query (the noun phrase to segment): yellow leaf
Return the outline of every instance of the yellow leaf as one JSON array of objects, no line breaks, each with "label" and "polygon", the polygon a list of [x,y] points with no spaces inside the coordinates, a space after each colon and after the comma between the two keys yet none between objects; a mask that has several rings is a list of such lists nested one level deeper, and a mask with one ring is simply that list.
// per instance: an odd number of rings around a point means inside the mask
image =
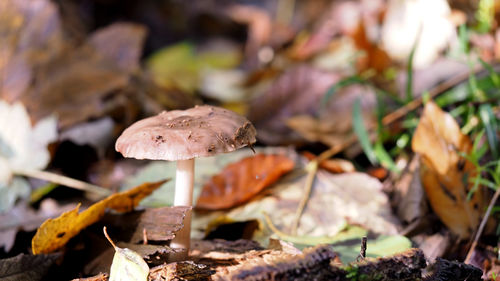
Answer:
[{"label": "yellow leaf", "polygon": [[144,198],[149,195],[167,181],[167,180],[151,183],[145,183],[134,188],[126,191],[114,194],[94,204],[87,209],[79,213],[79,206],[72,210],[64,213],[58,218],[46,220],[38,229],[32,240],[32,248],[33,254],[43,254],[52,252],[62,247],[73,237],[86,227],[98,221],[105,213],[106,209],[113,209],[120,212],[126,212],[130,211]]},{"label": "yellow leaf", "polygon": [[115,253],[110,271],[109,281],[119,281],[123,280],[134,281],[147,281],[149,273],[149,268],[147,264],[139,254],[127,248],[123,248],[115,247],[116,253]]},{"label": "yellow leaf", "polygon": [[229,51],[206,51],[202,53],[196,52],[195,47],[189,43],[185,42],[168,46],[159,50],[150,56],[147,60],[147,68],[152,74],[154,81],[159,85],[167,89],[176,88],[188,93],[193,93],[199,87],[201,71],[205,68],[210,68],[225,69],[234,67],[240,62],[241,57],[237,50]]},{"label": "yellow leaf", "polygon": [[483,202],[483,197],[481,189],[476,190],[471,199],[467,201],[467,195],[473,185],[466,180],[474,177],[478,173],[473,164],[462,157],[459,153],[469,153],[472,147],[472,143],[468,136],[462,134],[458,125],[451,115],[443,111],[434,102],[427,102],[412,141],[412,149],[421,155],[421,161],[420,176],[429,201],[434,211],[448,228],[462,239],[469,238],[478,225]]},{"label": "yellow leaf", "polygon": [[105,226],[103,230],[105,236],[115,249],[115,253],[112,264],[110,270],[109,281],[120,281],[124,280],[131,281],[147,281],[149,273],[149,267],[140,254],[130,249],[126,248],[120,248],[116,246],[107,233]]}]

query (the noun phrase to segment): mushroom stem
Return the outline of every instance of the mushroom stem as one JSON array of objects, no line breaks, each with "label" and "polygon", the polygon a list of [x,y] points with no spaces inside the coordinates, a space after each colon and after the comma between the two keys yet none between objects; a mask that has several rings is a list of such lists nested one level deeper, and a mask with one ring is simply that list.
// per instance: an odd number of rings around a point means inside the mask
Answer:
[{"label": "mushroom stem", "polygon": [[[194,159],[189,159],[187,160],[178,160],[177,162],[174,206],[192,206],[194,179]],[[170,245],[173,248],[184,248],[186,251],[174,255],[174,259],[178,260],[182,260],[186,258],[188,254],[190,246],[191,211],[187,211],[184,220],[184,227],[176,233],[176,237],[172,241]]]}]

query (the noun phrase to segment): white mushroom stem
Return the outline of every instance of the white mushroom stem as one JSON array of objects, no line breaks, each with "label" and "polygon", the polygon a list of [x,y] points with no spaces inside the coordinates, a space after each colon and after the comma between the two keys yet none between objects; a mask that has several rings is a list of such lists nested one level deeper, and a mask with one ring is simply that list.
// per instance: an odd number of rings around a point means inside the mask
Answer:
[{"label": "white mushroom stem", "polygon": [[[194,159],[190,159],[186,160],[177,160],[176,178],[175,189],[174,206],[192,206],[194,179]],[[191,212],[192,211],[188,211],[184,219],[184,227],[177,233],[170,246],[173,248],[183,248],[187,250],[181,254],[175,255],[175,259],[182,260],[186,258],[190,247]]]}]

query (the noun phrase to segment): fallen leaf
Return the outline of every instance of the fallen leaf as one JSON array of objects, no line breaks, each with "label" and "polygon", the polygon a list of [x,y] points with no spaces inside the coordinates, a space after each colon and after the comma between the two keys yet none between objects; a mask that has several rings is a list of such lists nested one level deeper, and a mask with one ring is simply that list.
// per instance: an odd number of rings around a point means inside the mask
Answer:
[{"label": "fallen leaf", "polygon": [[449,18],[451,10],[447,1],[443,0],[436,1],[428,0],[407,1],[391,0],[388,4],[387,10],[382,28],[381,40],[383,48],[392,58],[400,61],[407,62],[414,45],[416,47],[413,59],[413,67],[418,68],[428,66],[438,57],[440,53],[451,41],[455,36],[455,27]]},{"label": "fallen leaf", "polygon": [[128,72],[132,72],[138,70],[140,66],[139,62],[141,57],[143,44],[146,37],[146,28],[142,25],[130,23],[116,23],[98,30],[93,33],[88,40],[88,43],[96,49],[98,53],[116,64],[120,69]]},{"label": "fallen leaf", "polygon": [[483,205],[483,197],[481,188],[473,192],[471,200],[466,198],[473,185],[466,180],[474,177],[477,173],[473,164],[465,159],[459,153],[469,153],[472,148],[472,144],[468,136],[462,134],[458,125],[451,115],[443,111],[431,101],[426,104],[413,138],[412,143],[412,150],[421,155],[421,161],[420,174],[422,183],[432,208],[442,221],[451,231],[462,239],[467,239],[477,229]]},{"label": "fallen leaf", "polygon": [[104,233],[106,237],[112,245],[115,250],[115,253],[110,270],[109,281],[124,281],[128,280],[135,281],[147,281],[149,273],[149,267],[142,257],[134,251],[127,248],[120,248],[115,245],[106,232],[106,227],[104,227]]},{"label": "fallen leaf", "polygon": [[213,177],[204,185],[200,196],[197,201],[196,208],[210,210],[214,210],[230,208],[241,204],[247,201],[278,180],[282,175],[287,173],[293,169],[295,165],[294,161],[282,155],[271,155],[259,154],[254,156],[245,158],[237,162],[226,166],[223,171]]},{"label": "fallen leaf", "polygon": [[384,50],[380,48],[377,42],[373,42],[368,38],[367,31],[367,23],[360,21],[357,28],[351,34],[359,53],[360,50],[363,54],[357,58],[357,67],[358,73],[368,70],[372,69],[377,71],[381,73],[387,69],[391,65],[391,61],[388,55]]},{"label": "fallen leaf", "polygon": [[273,231],[276,236],[285,241],[293,243],[294,246],[302,249],[307,246],[313,246],[321,244],[328,244],[333,245],[336,252],[340,254],[340,258],[342,262],[347,263],[355,261],[359,253],[359,241],[365,236],[369,237],[367,245],[366,257],[380,257],[387,256],[407,250],[411,248],[412,242],[407,238],[401,235],[368,235],[368,231],[362,227],[351,225],[347,225],[339,232],[332,236],[295,236],[284,233],[275,227],[268,217],[266,217],[266,222]]},{"label": "fallen leaf", "polygon": [[[378,235],[373,238],[369,237],[366,250],[366,256],[371,258],[384,257],[389,257],[392,255],[403,252],[412,248],[412,241],[404,236],[400,235]],[[340,242],[332,245],[333,249],[340,254],[340,258],[342,262],[347,263],[355,261],[359,254],[360,245],[359,244],[361,237],[357,239],[349,241],[345,243]]]},{"label": "fallen leaf", "polygon": [[50,62],[40,67],[35,76],[37,82],[32,90],[26,93],[21,100],[24,102],[31,114],[33,119],[38,120],[50,114],[57,113],[60,123],[60,127],[64,128],[91,118],[101,117],[106,109],[103,100],[104,96],[114,91],[125,88],[129,81],[129,75],[113,63],[99,55],[96,50],[88,46],[83,46],[75,49],[68,49]]},{"label": "fallen leaf", "polygon": [[365,127],[370,127],[375,122],[374,118],[375,116],[374,112],[376,104],[376,97],[375,92],[371,88],[361,85],[352,85],[340,89],[333,94],[329,101],[325,104],[325,108],[316,115],[310,114],[299,114],[292,116],[286,120],[286,125],[311,142],[321,142],[329,146],[336,146],[342,144],[354,134],[352,127],[352,109],[356,100],[360,98]]},{"label": "fallen leaf", "polygon": [[[333,174],[319,169],[312,188],[312,192],[300,221],[296,235],[317,237],[332,236],[344,229],[347,223],[360,225],[373,232],[388,235],[397,233],[398,222],[392,213],[387,196],[382,190],[382,184],[376,179],[362,173],[355,173]],[[223,224],[255,220],[259,222],[259,228],[251,238],[265,245],[272,234],[271,228],[265,227],[265,217],[263,212],[267,213],[276,227],[286,233],[290,233],[291,223],[295,217],[296,209],[303,196],[304,186],[307,176],[303,171],[296,170],[279,180],[269,191],[269,195],[259,200],[255,200],[227,211],[218,211],[207,213],[195,212],[192,221],[192,237],[202,239],[206,233]]]},{"label": "fallen leaf", "polygon": [[57,5],[51,1],[45,0],[37,1],[35,5],[31,1],[21,0],[5,0],[0,3],[0,20],[2,27],[2,32],[0,36],[0,48],[2,51],[2,59],[0,62],[0,96],[9,102],[13,102],[19,99],[25,92],[32,81],[32,74],[33,68],[47,61],[61,50],[63,46],[62,39],[63,34]]},{"label": "fallen leaf", "polygon": [[188,43],[181,43],[166,47],[157,51],[147,59],[147,67],[152,74],[154,81],[159,85],[167,89],[179,89],[190,94],[199,87],[202,70],[208,68],[217,68],[222,69],[234,66],[239,59],[239,55],[229,52],[214,52],[209,55],[209,53],[202,54],[196,53],[194,46]]},{"label": "fallen leaf", "polygon": [[261,47],[268,43],[271,37],[273,25],[273,22],[268,11],[257,6],[251,5],[233,4],[227,8],[226,12],[230,18],[239,23],[248,25],[248,37],[245,48],[245,54],[247,58],[247,65],[253,68],[259,65],[257,58],[257,54]]},{"label": "fallen leaf", "polygon": [[360,20],[360,6],[358,2],[350,2],[331,2],[330,7],[317,12],[324,13],[317,22],[315,27],[312,31],[311,35],[304,39],[299,37],[291,48],[290,54],[294,59],[304,60],[322,51],[327,47],[334,37],[343,31],[350,31],[354,29]]},{"label": "fallen leaf", "polygon": [[405,171],[395,183],[393,202],[396,207],[396,212],[400,220],[408,224],[409,224],[424,216],[428,211],[428,206],[425,197],[425,192],[421,183],[420,174],[419,161],[418,157],[414,157],[408,165]]},{"label": "fallen leaf", "polygon": [[241,70],[222,70],[206,69],[202,74],[201,90],[204,96],[218,100],[218,101],[226,103],[231,102],[243,102],[247,97],[247,93],[243,87],[246,77],[246,73]]},{"label": "fallen leaf", "polygon": [[166,180],[153,183],[145,183],[130,190],[112,195],[96,203],[87,209],[79,213],[79,205],[73,210],[64,213],[59,217],[55,219],[49,219],[40,226],[32,240],[32,249],[34,254],[50,253],[64,246],[70,239],[76,235],[83,229],[99,220],[105,213],[106,209],[113,209],[119,212],[126,212],[130,211],[145,197],[149,195],[156,189],[160,187]]},{"label": "fallen leaf", "polygon": [[17,102],[11,105],[0,99],[0,195],[0,203],[0,212],[10,209],[13,205],[18,197],[27,197],[30,193],[30,187],[24,178],[14,176],[16,171],[23,170],[39,170],[44,169],[50,160],[50,155],[46,145],[56,140],[57,136],[57,123],[55,117],[49,117],[40,121],[33,127],[29,116],[23,104]]},{"label": "fallen leaf", "polygon": [[145,31],[142,26],[128,23],[117,23],[96,31],[81,45],[76,45],[69,40],[65,41],[66,45],[48,60],[34,69],[32,87],[21,98],[27,107],[33,119],[38,120],[50,114],[57,113],[61,128],[65,128],[79,122],[86,121],[91,118],[99,118],[127,102],[123,92],[131,83],[129,78],[132,73],[138,69],[142,46],[145,36]]},{"label": "fallen leaf", "polygon": [[434,233],[436,234],[429,235],[423,234],[416,236],[412,239],[418,248],[422,250],[425,254],[426,258],[429,262],[433,262],[439,257],[444,256],[449,247],[452,243],[451,235],[444,235],[440,233]]},{"label": "fallen leaf", "polygon": [[[156,207],[173,205],[175,176],[176,166],[175,162],[169,161],[154,161],[146,166],[134,175],[130,176],[125,180],[121,190],[127,189],[137,185],[143,182],[149,182],[161,180],[167,176],[173,180],[166,183],[153,194],[141,202],[140,205],[146,207]],[[215,156],[198,158],[195,162],[195,174],[193,196],[193,201],[196,202],[201,192],[203,184],[207,182],[211,177],[223,170],[225,166],[238,161],[246,157],[254,155],[253,151],[247,147],[230,153],[219,154]],[[297,162],[299,158],[295,151],[289,148],[275,147],[268,147],[266,148],[255,148],[256,153],[283,155]]]},{"label": "fallen leaf", "polygon": [[341,78],[339,74],[324,71],[304,65],[289,69],[282,74],[271,85],[258,96],[252,100],[249,110],[249,118],[258,130],[258,137],[260,141],[273,145],[300,141],[303,139],[288,127],[286,123],[288,119],[296,115],[307,114],[313,115],[318,111],[321,99],[329,88]]},{"label": "fallen leaf", "polygon": [[17,256],[1,260],[0,261],[0,279],[6,281],[17,281],[32,280],[34,281],[42,279],[49,269],[60,256],[60,254],[38,255],[19,254]]}]

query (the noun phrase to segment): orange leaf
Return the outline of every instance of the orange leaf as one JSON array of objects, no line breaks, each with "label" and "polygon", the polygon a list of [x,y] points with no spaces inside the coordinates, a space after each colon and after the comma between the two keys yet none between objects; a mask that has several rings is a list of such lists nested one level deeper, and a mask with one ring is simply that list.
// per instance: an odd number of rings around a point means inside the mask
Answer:
[{"label": "orange leaf", "polygon": [[216,210],[230,208],[243,203],[247,201],[280,178],[284,174],[292,170],[295,164],[293,160],[281,155],[271,155],[259,154],[254,156],[245,158],[235,163],[229,165],[220,173],[214,176],[204,185],[196,206],[199,209]]},{"label": "orange leaf", "polygon": [[74,209],[64,213],[57,218],[46,220],[38,229],[32,240],[32,246],[33,254],[40,254],[51,253],[65,245],[70,239],[78,234],[84,228],[98,221],[105,213],[106,209],[110,208],[120,212],[127,212],[132,210],[144,198],[149,195],[167,181],[167,180],[151,183],[146,183],[126,191],[114,194],[94,204],[87,209],[79,213],[79,205]]},{"label": "orange leaf", "polygon": [[467,135],[462,134],[458,125],[451,115],[443,111],[434,102],[428,102],[426,105],[412,141],[413,151],[421,155],[421,161],[420,176],[431,205],[434,211],[451,231],[463,239],[469,238],[478,225],[483,202],[483,197],[481,189],[476,190],[471,199],[467,201],[467,195],[473,185],[466,180],[475,176],[477,172],[473,164],[462,157],[459,153],[469,153],[473,145]]}]

